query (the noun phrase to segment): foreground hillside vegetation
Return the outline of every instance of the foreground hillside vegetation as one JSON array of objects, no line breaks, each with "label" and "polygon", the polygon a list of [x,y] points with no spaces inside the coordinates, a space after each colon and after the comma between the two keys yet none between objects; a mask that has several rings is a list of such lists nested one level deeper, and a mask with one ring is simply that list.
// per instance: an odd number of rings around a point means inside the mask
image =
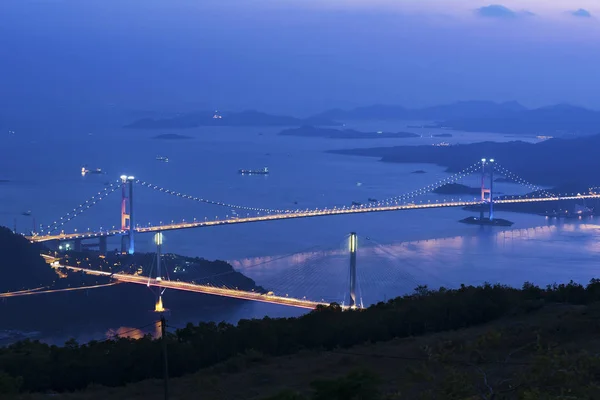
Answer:
[{"label": "foreground hillside vegetation", "polygon": [[[321,308],[300,318],[244,320],[237,325],[207,323],[191,324],[168,335],[169,366],[172,377],[188,375],[173,382],[174,398],[197,398],[199,387],[211,399],[241,398],[304,399],[395,399],[403,398],[486,399],[517,398],[530,399],[553,398],[600,398],[600,388],[594,378],[600,371],[600,358],[596,357],[600,327],[600,281],[593,280],[586,287],[573,283],[540,288],[526,283],[521,290],[498,285],[464,286],[456,290],[417,288],[414,294],[397,298],[361,311],[343,311],[336,305]],[[26,341],[0,349],[0,389],[6,393],[87,390],[81,393],[63,394],[58,398],[72,399],[129,398],[159,398],[159,382],[148,381],[122,388],[89,388],[90,385],[123,386],[138,381],[161,378],[161,341],[147,337],[139,340],[119,339],[79,345],[72,341],[61,347]],[[35,394],[17,398],[38,398]],[[287,393],[276,393],[287,388]],[[357,397],[351,393],[364,393]]]}]

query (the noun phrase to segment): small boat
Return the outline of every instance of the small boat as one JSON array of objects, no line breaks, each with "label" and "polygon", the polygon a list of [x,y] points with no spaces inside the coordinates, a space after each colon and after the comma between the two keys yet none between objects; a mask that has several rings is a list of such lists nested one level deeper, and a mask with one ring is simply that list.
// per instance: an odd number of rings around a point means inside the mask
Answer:
[{"label": "small boat", "polygon": [[238,172],[243,175],[268,175],[269,173],[269,171],[267,167],[265,167],[261,170],[252,170],[240,169]]},{"label": "small boat", "polygon": [[165,162],[169,162],[169,161],[168,157],[162,156],[157,156],[156,159],[158,161]]},{"label": "small boat", "polygon": [[85,166],[81,168],[81,175],[84,176],[88,175],[89,174],[104,174],[104,173],[101,168],[89,169]]},{"label": "small boat", "polygon": [[459,222],[472,225],[479,225],[486,226],[484,225],[495,226],[511,226],[515,223],[504,219],[498,218],[491,219],[486,217],[482,218],[474,217],[468,217],[459,221]]}]

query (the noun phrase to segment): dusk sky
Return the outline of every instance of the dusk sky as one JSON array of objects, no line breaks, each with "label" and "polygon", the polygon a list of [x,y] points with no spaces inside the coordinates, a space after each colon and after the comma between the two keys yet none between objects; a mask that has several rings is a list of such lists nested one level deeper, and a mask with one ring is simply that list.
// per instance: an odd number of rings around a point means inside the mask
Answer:
[{"label": "dusk sky", "polygon": [[516,100],[530,106],[567,102],[600,109],[600,2],[596,0],[500,0],[499,4],[476,0],[79,0],[1,0],[0,5],[0,67],[1,109],[12,111],[48,106],[99,107],[111,104],[130,109],[187,110],[194,108],[247,109],[303,114],[334,107],[348,107],[378,103],[419,106],[459,100]]}]

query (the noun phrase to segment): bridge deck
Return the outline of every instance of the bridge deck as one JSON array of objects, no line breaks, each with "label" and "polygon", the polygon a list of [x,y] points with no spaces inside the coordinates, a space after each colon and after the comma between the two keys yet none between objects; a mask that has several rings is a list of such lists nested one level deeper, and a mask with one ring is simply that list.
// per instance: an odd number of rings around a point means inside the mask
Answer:
[{"label": "bridge deck", "polygon": [[264,294],[233,289],[221,288],[185,282],[158,280],[139,275],[119,274],[76,267],[60,265],[62,267],[70,270],[84,272],[91,275],[104,276],[109,276],[117,282],[129,283],[191,292],[207,294],[225,297],[275,304],[307,309],[314,309],[320,305],[326,306],[330,304],[323,302],[316,302],[303,299],[298,299]]},{"label": "bridge deck", "polygon": [[[338,208],[284,213],[259,216],[235,218],[221,220],[205,221],[184,222],[166,225],[134,228],[136,233],[146,233],[214,226],[292,219],[307,218],[375,212],[385,212],[407,210],[443,208],[474,206],[483,203],[479,201],[460,201],[456,202],[395,205],[391,206]],[[32,242],[43,242],[55,240],[59,241],[125,235],[127,231],[117,230],[108,230],[100,232],[96,232],[27,236]],[[545,202],[565,200],[599,199],[600,194],[587,194],[570,196],[535,198],[526,198],[495,200],[494,204],[512,204],[536,202]]]}]

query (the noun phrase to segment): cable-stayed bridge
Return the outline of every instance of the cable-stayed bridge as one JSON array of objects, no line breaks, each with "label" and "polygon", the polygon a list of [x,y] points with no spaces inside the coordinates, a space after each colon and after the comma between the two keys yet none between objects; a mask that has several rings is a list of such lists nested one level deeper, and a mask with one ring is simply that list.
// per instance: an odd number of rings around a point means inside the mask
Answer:
[{"label": "cable-stayed bridge", "polygon": [[[584,193],[553,194],[524,180],[492,160],[483,159],[457,173],[421,188],[396,196],[363,204],[354,203],[348,206],[337,206],[308,209],[292,209],[253,207],[189,195],[125,175],[68,213],[27,236],[28,240],[55,245],[62,242],[72,243],[73,250],[80,250],[85,242],[96,241],[100,253],[106,253],[106,238],[114,236],[122,237],[121,249],[123,253],[134,254],[136,235],[144,233],[153,233],[160,236],[165,231],[294,219],[383,212],[433,209],[457,207],[479,207],[482,220],[485,209],[488,214],[487,221],[494,221],[494,205],[551,202],[570,200],[599,199],[600,195],[593,188]],[[143,226],[134,224],[134,187],[143,187],[178,198],[233,210],[232,215],[224,218],[184,221],[174,223]],[[258,301],[308,308],[312,308],[327,302],[292,299],[287,297],[244,292],[229,288],[220,288],[183,282],[168,283],[159,272],[155,278],[134,278],[127,274],[110,275],[114,280],[127,283],[144,284],[163,290],[167,288]],[[114,193],[121,189],[120,215],[121,223],[120,229],[102,230],[83,232],[64,232],[65,225]],[[432,199],[424,200],[422,197],[446,185],[456,183],[470,176],[481,177],[481,195],[467,200],[457,196],[446,200]],[[531,192],[527,195],[494,196],[494,173],[506,179],[524,186]],[[356,249],[356,235],[352,234],[349,239],[350,259],[349,291],[351,295],[348,304],[352,307],[359,305],[356,295],[356,260],[352,261],[352,248]]]}]

